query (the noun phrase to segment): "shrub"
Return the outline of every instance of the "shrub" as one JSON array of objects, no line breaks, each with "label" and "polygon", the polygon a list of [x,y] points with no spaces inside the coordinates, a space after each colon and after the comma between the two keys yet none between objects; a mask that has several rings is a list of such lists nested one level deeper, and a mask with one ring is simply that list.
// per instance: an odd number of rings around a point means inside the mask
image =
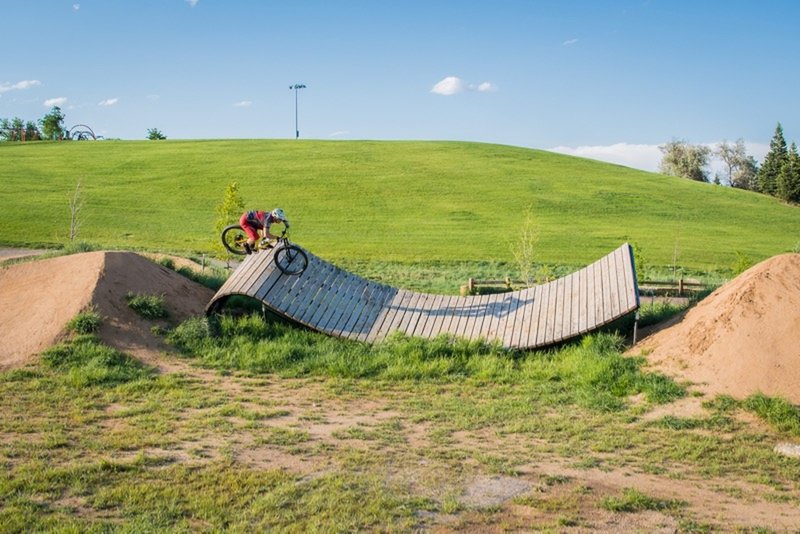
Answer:
[{"label": "shrub", "polygon": [[67,325],[68,330],[77,334],[90,334],[98,331],[102,321],[102,317],[93,306],[84,311],[75,316]]},{"label": "shrub", "polygon": [[169,315],[164,304],[164,295],[149,295],[129,292],[125,297],[129,307],[142,317],[148,319],[154,319],[165,318]]},{"label": "shrub", "polygon": [[210,336],[210,329],[208,321],[205,317],[200,318],[193,318],[183,322],[170,332],[167,336],[167,341],[181,350],[187,352],[191,352],[199,348],[204,340]]},{"label": "shrub", "polygon": [[162,258],[158,263],[163,266],[171,270],[175,270],[175,264],[172,258]]}]

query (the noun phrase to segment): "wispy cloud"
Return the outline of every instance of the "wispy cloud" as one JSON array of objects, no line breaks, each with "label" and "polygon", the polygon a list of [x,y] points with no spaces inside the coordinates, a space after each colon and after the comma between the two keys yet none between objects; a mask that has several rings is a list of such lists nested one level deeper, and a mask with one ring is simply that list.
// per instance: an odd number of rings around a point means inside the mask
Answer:
[{"label": "wispy cloud", "polygon": [[199,0],[185,0],[187,4],[188,4],[193,8],[198,4]]},{"label": "wispy cloud", "polygon": [[41,82],[37,80],[25,80],[15,83],[0,83],[0,94],[15,90],[23,90],[28,89],[35,86],[40,86]]},{"label": "wispy cloud", "polygon": [[80,5],[79,3],[76,3],[72,5],[72,9],[75,11],[79,11],[81,6]]},{"label": "wispy cloud", "polygon": [[450,96],[467,91],[488,92],[494,92],[498,88],[491,82],[486,81],[476,85],[470,84],[458,77],[454,76],[448,76],[436,83],[432,88],[430,92],[445,96]]},{"label": "wispy cloud", "polygon": [[347,130],[338,130],[340,131],[335,131],[329,134],[329,137],[340,137],[345,136],[350,134],[351,133]]},{"label": "wispy cloud", "polygon": [[98,103],[98,106],[105,107],[110,107],[115,105],[119,102],[119,98],[110,98],[112,99],[107,99],[102,101]]},{"label": "wispy cloud", "polygon": [[252,106],[252,101],[244,100],[242,101],[241,101],[234,103],[234,107],[248,107]]},{"label": "wispy cloud", "polygon": [[579,42],[579,39],[575,38],[564,41],[562,44],[562,46],[570,46],[575,44]]},{"label": "wispy cloud", "polygon": [[608,162],[654,172],[658,170],[662,154],[657,145],[641,144],[633,144],[622,142],[609,145],[581,146],[575,147],[559,146],[548,149],[549,151]]},{"label": "wispy cloud", "polygon": [[58,97],[54,98],[48,99],[43,102],[43,106],[48,107],[58,106],[60,107],[66,104],[68,100],[66,97]]},{"label": "wispy cloud", "polygon": [[161,95],[153,94],[148,94],[146,98],[151,101],[154,101],[159,100],[160,96]]}]

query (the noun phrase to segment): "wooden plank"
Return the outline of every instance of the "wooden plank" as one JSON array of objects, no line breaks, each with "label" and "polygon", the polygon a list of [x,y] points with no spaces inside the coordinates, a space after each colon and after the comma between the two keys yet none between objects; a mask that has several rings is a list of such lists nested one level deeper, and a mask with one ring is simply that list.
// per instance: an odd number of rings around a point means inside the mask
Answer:
[{"label": "wooden plank", "polygon": [[571,274],[572,280],[572,290],[570,294],[570,302],[571,316],[569,332],[567,337],[570,338],[579,334],[580,330],[580,316],[583,313],[580,306],[580,271]]},{"label": "wooden plank", "polygon": [[391,304],[398,299],[399,290],[392,288],[392,291],[388,293],[382,305],[378,308],[376,317],[366,337],[366,342],[374,342],[379,340],[378,337],[384,324],[390,313],[394,313],[394,309]]},{"label": "wooden plank", "polygon": [[594,314],[594,322],[590,325],[590,329],[594,329],[599,325],[603,324],[604,318],[603,282],[602,271],[602,261],[595,262],[593,273],[594,281],[594,293],[590,296],[593,300]]},{"label": "wooden plank", "polygon": [[331,303],[338,293],[341,286],[347,277],[346,273],[337,267],[334,273],[330,279],[318,294],[319,296],[319,301],[317,309],[313,315],[306,321],[313,327],[322,331],[320,324],[325,322],[331,313]]},{"label": "wooden plank", "polygon": [[366,281],[363,292],[359,297],[359,305],[347,323],[342,327],[342,336],[352,339],[357,339],[360,334],[366,334],[363,328],[366,323],[366,319],[373,307],[377,306],[375,299],[378,293],[384,287],[371,281]]},{"label": "wooden plank", "polygon": [[566,298],[568,290],[567,285],[568,279],[564,277],[558,279],[557,284],[558,291],[557,300],[556,319],[553,332],[553,340],[556,342],[563,340],[565,323],[569,320]]},{"label": "wooden plank", "polygon": [[324,262],[319,264],[313,271],[311,275],[306,277],[302,287],[299,288],[296,296],[287,308],[287,315],[294,319],[299,319],[308,307],[313,304],[315,295],[332,269],[330,268],[328,263]]},{"label": "wooden plank", "polygon": [[477,296],[466,296],[461,298],[461,308],[458,326],[457,327],[457,335],[462,338],[467,339],[471,339],[472,328],[474,327],[476,310],[475,305],[479,297]]},{"label": "wooden plank", "polygon": [[483,326],[486,321],[489,320],[489,316],[487,312],[488,308],[487,305],[490,295],[481,295],[477,297],[477,301],[475,305],[477,309],[476,310],[477,316],[470,334],[470,339],[476,340],[481,338],[485,338],[483,331]]},{"label": "wooden plank", "polygon": [[306,295],[305,302],[298,303],[296,311],[293,313],[296,319],[307,326],[311,326],[310,320],[318,310],[324,301],[325,294],[328,290],[330,284],[337,274],[336,267],[328,263],[323,271],[313,280],[311,284],[306,290]]},{"label": "wooden plank", "polygon": [[435,337],[434,326],[442,311],[442,303],[445,297],[437,294],[433,296],[423,329],[420,335],[425,338],[431,339]]},{"label": "wooden plank", "polygon": [[625,263],[626,289],[628,293],[628,309],[632,310],[639,307],[639,300],[635,272],[635,265],[630,245],[625,245]]},{"label": "wooden plank", "polygon": [[399,323],[405,311],[405,307],[410,299],[411,293],[401,288],[389,304],[389,310],[375,339],[381,340],[385,339],[396,327]]},{"label": "wooden plank", "polygon": [[379,286],[366,280],[359,280],[361,291],[356,297],[356,301],[351,315],[346,322],[340,325],[337,329],[343,337],[352,337],[354,333],[354,328],[358,322],[362,315],[366,314],[371,302],[370,299],[371,292]]},{"label": "wooden plank", "polygon": [[417,304],[421,297],[421,294],[416,292],[411,292],[411,295],[407,303],[403,316],[398,324],[397,329],[405,334],[410,336],[410,332],[412,319],[417,313]]},{"label": "wooden plank", "polygon": [[620,316],[619,295],[616,260],[616,254],[607,255],[608,260],[609,294],[609,301],[611,309],[611,315],[608,320],[614,320]]},{"label": "wooden plank", "polygon": [[354,314],[358,314],[362,305],[361,298],[367,286],[366,281],[355,275],[353,275],[348,291],[341,305],[343,309],[343,313],[337,322],[332,327],[332,333],[334,336],[341,337],[345,325],[350,321]]},{"label": "wooden plank", "polygon": [[345,272],[345,275],[337,286],[334,293],[328,303],[326,312],[318,321],[319,328],[327,333],[331,333],[334,325],[345,311],[343,307],[343,303],[351,286],[352,280],[352,274]]},{"label": "wooden plank", "polygon": [[587,283],[589,271],[589,267],[585,267],[579,271],[580,284],[579,295],[579,316],[578,333],[582,333],[586,331],[588,318],[588,287]]},{"label": "wooden plank", "polygon": [[544,319],[545,321],[544,343],[549,344],[554,341],[554,337],[553,333],[555,328],[556,312],[558,297],[558,281],[549,282],[548,302]]},{"label": "wooden plank", "polygon": [[274,288],[269,292],[264,300],[276,311],[285,316],[286,309],[293,299],[298,288],[295,286],[302,286],[305,280],[312,275],[314,266],[311,259],[309,259],[309,266],[302,274],[289,276],[285,275],[279,279]]},{"label": "wooden plank", "polygon": [[538,324],[541,306],[543,291],[543,285],[538,285],[534,288],[533,301],[531,307],[531,313],[528,325],[528,329],[520,345],[525,348],[534,348],[536,345],[536,341],[538,329]]},{"label": "wooden plank", "polygon": [[521,309],[521,300],[517,292],[507,293],[508,305],[506,313],[506,324],[504,328],[503,341],[503,347],[511,347],[514,331],[520,321]]},{"label": "wooden plank", "polygon": [[423,293],[418,301],[416,306],[417,310],[417,314],[412,319],[409,325],[409,335],[417,337],[423,337],[423,331],[432,311],[432,305],[435,295],[431,295]]},{"label": "wooden plank", "polygon": [[334,336],[340,336],[343,327],[349,320],[359,303],[359,298],[365,287],[365,282],[359,277],[351,273],[349,281],[338,305],[340,312],[339,316],[329,324],[329,328]]},{"label": "wooden plank", "polygon": [[380,319],[382,315],[388,308],[389,304],[395,296],[398,290],[389,286],[375,284],[377,288],[370,297],[370,304],[366,314],[359,319],[354,329],[357,334],[356,338],[360,341],[368,341],[369,337],[374,331],[377,332],[376,327],[380,325]]},{"label": "wooden plank", "polygon": [[447,324],[451,320],[450,309],[451,303],[454,298],[453,296],[443,296],[442,300],[439,305],[439,308],[429,335],[432,339],[444,333],[447,333]]},{"label": "wooden plank", "polygon": [[[231,293],[235,293],[253,296],[260,287],[260,285],[271,273],[274,268],[269,262],[268,256],[259,256],[257,257],[247,257],[247,261],[243,262],[235,272],[236,282],[231,289]],[[260,280],[258,284],[255,283]]]},{"label": "wooden plank", "polygon": [[517,292],[519,300],[519,315],[516,320],[512,336],[510,340],[510,347],[517,348],[520,346],[523,333],[528,331],[528,321],[530,314],[530,305],[532,301],[533,289],[531,288],[527,288]]}]

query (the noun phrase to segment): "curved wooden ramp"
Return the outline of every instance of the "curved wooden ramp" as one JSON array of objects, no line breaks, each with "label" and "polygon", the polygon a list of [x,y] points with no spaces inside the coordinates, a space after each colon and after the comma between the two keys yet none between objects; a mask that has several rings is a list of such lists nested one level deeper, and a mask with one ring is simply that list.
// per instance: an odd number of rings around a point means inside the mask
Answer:
[{"label": "curved wooden ramp", "polygon": [[500,340],[505,347],[532,348],[547,346],[586,333],[634,311],[640,306],[631,246],[624,244],[613,252],[594,263],[572,274],[545,284],[509,293],[461,297],[418,293],[395,288],[367,280],[339,268],[308,252],[309,266],[301,275],[290,276],[280,273],[272,260],[272,251],[264,251],[247,257],[215,295],[205,310],[210,314],[218,310],[230,295],[245,295],[259,300],[272,311],[293,321],[329,335],[368,342],[382,341],[391,332],[398,330],[412,336],[432,338],[444,333],[471,339]]}]

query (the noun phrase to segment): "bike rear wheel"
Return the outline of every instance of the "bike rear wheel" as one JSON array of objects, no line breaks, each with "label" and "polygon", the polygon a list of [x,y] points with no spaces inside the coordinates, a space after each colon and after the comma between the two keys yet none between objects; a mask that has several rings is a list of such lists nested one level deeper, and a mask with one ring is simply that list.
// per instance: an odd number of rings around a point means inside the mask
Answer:
[{"label": "bike rear wheel", "polygon": [[244,245],[247,241],[247,236],[239,225],[229,225],[222,230],[221,239],[224,246],[230,253],[238,255],[245,255],[246,251]]},{"label": "bike rear wheel", "polygon": [[306,253],[299,247],[290,244],[281,247],[276,250],[274,254],[274,260],[276,265],[281,272],[288,275],[299,275],[308,267],[308,259]]}]

